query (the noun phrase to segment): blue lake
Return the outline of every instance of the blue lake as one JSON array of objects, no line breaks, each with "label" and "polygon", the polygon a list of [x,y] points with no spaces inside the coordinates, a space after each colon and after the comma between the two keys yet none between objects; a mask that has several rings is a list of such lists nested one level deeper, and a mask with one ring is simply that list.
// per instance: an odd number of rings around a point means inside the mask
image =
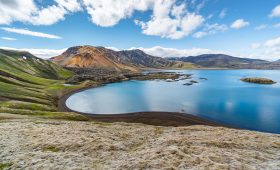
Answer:
[{"label": "blue lake", "polygon": [[[172,71],[182,73],[193,74],[192,78],[200,83],[189,86],[182,85],[191,80],[183,80],[175,82],[157,81],[131,81],[109,84],[104,86],[83,91],[70,96],[66,102],[67,107],[73,110],[86,113],[99,114],[115,114],[136,112],[149,111],[182,112],[191,114],[203,118],[217,122],[233,126],[252,130],[256,130],[275,133],[280,133],[280,71],[274,70],[188,70]],[[265,85],[246,83],[239,80],[244,77],[263,77],[272,79],[279,83],[271,85]],[[206,78],[209,80],[202,80],[199,78]]]}]

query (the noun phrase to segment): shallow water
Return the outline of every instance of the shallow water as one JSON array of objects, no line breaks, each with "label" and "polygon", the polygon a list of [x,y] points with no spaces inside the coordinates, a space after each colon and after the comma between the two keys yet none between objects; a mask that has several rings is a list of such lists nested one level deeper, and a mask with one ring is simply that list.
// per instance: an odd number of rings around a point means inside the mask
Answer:
[{"label": "shallow water", "polygon": [[[155,81],[130,81],[110,84],[100,87],[91,89],[74,94],[66,101],[66,105],[71,109],[76,111],[95,114],[113,114],[148,111],[158,111],[183,112],[191,114],[214,121],[237,127],[268,132],[280,133],[280,71],[276,70],[191,70],[181,71],[175,71],[189,74],[193,74],[192,78],[200,83],[189,86],[182,85],[191,80],[184,80],[175,82]],[[246,83],[239,80],[244,77],[263,77],[272,79],[279,83],[271,85],[265,85]],[[209,80],[202,80],[199,78],[206,78]]]}]

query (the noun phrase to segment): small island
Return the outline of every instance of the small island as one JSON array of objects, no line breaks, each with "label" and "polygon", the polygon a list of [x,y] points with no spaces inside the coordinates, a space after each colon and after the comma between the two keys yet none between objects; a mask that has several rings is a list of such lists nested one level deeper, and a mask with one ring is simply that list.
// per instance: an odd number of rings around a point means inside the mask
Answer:
[{"label": "small island", "polygon": [[243,78],[239,80],[250,83],[263,84],[273,84],[277,83],[272,80],[267,78]]}]

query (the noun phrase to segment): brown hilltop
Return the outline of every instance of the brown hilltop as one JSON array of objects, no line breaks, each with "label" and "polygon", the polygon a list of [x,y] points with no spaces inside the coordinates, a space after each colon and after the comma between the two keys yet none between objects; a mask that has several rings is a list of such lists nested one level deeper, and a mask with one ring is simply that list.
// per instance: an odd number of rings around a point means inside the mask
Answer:
[{"label": "brown hilltop", "polygon": [[56,63],[60,65],[65,67],[84,68],[105,68],[117,70],[117,71],[126,70],[136,71],[137,70],[134,66],[126,65],[118,61],[119,56],[118,52],[101,47],[85,46],[75,46],[77,47],[72,47],[68,49],[62,54],[60,56],[54,57],[51,60]]},{"label": "brown hilltop", "polygon": [[166,59],[149,55],[142,51],[137,49],[136,50],[132,50],[116,51],[102,47],[86,46],[76,46],[68,49],[62,54],[59,56],[51,58],[52,61],[64,67],[77,68],[101,68],[112,69],[118,71],[122,71],[126,70],[131,71],[136,71],[142,68],[181,68],[187,66],[194,66],[187,63],[175,61],[170,61]]}]

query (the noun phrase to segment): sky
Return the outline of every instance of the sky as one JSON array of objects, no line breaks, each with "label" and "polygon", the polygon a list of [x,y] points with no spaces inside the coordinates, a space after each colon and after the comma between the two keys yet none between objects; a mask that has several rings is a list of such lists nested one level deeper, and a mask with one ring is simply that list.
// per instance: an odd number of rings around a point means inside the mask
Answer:
[{"label": "sky", "polygon": [[255,58],[273,61],[280,59],[280,0],[23,0],[0,0],[0,48],[20,50],[27,50],[39,57],[46,58],[58,55],[71,46],[83,45],[102,46],[116,50],[122,50],[139,48],[149,54],[162,57],[172,57],[193,56],[202,54],[217,53],[221,53],[240,57]]}]

